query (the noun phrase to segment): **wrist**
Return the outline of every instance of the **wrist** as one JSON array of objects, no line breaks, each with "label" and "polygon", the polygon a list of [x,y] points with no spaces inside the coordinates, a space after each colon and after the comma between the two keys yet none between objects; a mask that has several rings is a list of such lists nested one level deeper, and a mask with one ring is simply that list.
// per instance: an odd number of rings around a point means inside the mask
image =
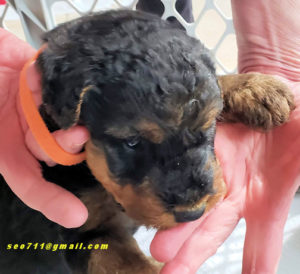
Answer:
[{"label": "wrist", "polygon": [[289,1],[269,0],[262,1],[258,0],[246,1],[248,0],[232,0],[233,17],[237,36],[237,41],[239,52],[239,71],[244,73],[252,71],[268,73],[281,76],[293,81],[300,81],[300,38],[300,25],[296,24],[298,15],[300,8],[300,1],[294,0]]}]

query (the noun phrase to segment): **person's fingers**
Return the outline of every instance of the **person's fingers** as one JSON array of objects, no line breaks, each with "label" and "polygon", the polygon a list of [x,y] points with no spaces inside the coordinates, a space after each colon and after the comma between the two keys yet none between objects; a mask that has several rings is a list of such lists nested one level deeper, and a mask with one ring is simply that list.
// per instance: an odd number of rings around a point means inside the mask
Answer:
[{"label": "person's fingers", "polygon": [[[67,130],[59,130],[52,133],[58,144],[66,151],[70,153],[77,153],[81,151],[84,145],[87,141],[89,139],[89,135],[88,131],[85,127],[81,126],[75,126]],[[56,163],[52,160],[49,157],[44,151],[38,144],[35,139],[30,130],[28,130],[26,134],[26,145],[36,158],[47,163],[48,166],[54,166]]]},{"label": "person's fingers", "polygon": [[51,167],[56,165],[56,163],[52,160],[49,157],[43,149],[39,146],[30,130],[28,130],[25,137],[25,142],[27,147],[34,157],[40,161],[44,161],[47,165]]},{"label": "person's fingers", "polygon": [[[281,253],[284,227],[293,198],[296,191],[296,187],[290,187],[290,184],[286,184],[286,186],[282,188],[275,188],[281,193],[265,193],[263,200],[256,199],[256,204],[252,203],[245,207],[245,213],[244,213],[247,226],[244,246],[243,259],[243,269],[242,273],[246,274],[251,273],[276,273],[277,268]],[[282,184],[287,183],[283,180],[280,180]],[[285,172],[289,172],[287,169]]]},{"label": "person's fingers", "polygon": [[[204,261],[215,253],[217,249],[226,239],[231,233],[237,224],[240,218],[239,209],[239,203],[233,203],[226,200],[221,204],[212,212],[207,217],[203,222],[192,234],[185,242],[173,260],[165,264],[160,274],[194,274]],[[168,239],[170,247],[172,246],[172,238]],[[177,248],[175,245],[173,248]]]},{"label": "person's fingers", "polygon": [[24,147],[16,146],[10,150],[10,157],[6,158],[4,163],[1,164],[1,172],[12,190],[22,201],[30,207],[39,211],[45,215],[49,219],[59,224],[68,228],[77,227],[81,225],[86,221],[88,214],[87,209],[80,200],[71,193],[57,185],[45,181],[42,177],[40,167],[35,159]]},{"label": "person's fingers", "polygon": [[70,192],[66,190],[55,184],[45,181],[42,177],[35,174],[33,174],[26,177],[23,176],[23,182],[29,181],[31,185],[27,193],[19,198],[26,203],[30,207],[39,211],[43,214],[50,220],[59,224],[67,228],[73,228],[78,227],[84,224],[88,216],[88,212],[84,204],[75,196]]},{"label": "person's fingers", "polygon": [[35,62],[33,62],[28,66],[27,71],[27,82],[28,86],[32,92],[36,105],[39,106],[42,102],[41,83],[41,78],[40,74],[37,70]]},{"label": "person's fingers", "polygon": [[34,55],[35,51],[28,43],[20,39],[16,36],[10,32],[0,27],[0,49],[1,47],[0,56],[0,67],[6,67],[18,71],[23,67],[25,62]]},{"label": "person's fingers", "polygon": [[262,220],[254,220],[254,222],[247,222],[247,229],[245,241],[244,245],[243,258],[243,264],[242,273],[247,274],[256,273],[254,274],[272,273],[276,273],[281,252],[282,248],[283,232],[284,225],[286,218],[283,218],[284,222],[279,222],[272,220]]},{"label": "person's fingers", "polygon": [[[52,133],[58,144],[66,151],[70,153],[78,153],[89,138],[89,134],[86,128],[82,126],[75,126],[67,130],[59,130]],[[30,88],[32,92],[37,106],[38,106],[42,103],[41,90],[40,75],[38,71],[34,62],[28,67],[27,74],[27,81]],[[48,157],[48,156],[40,147],[34,138],[30,130],[26,131],[26,145],[36,158],[47,163],[50,166],[54,166],[56,163]]]},{"label": "person's fingers", "polygon": [[54,132],[53,135],[60,146],[70,153],[78,153],[82,148],[84,144],[88,141],[89,137],[89,133],[87,129],[85,127],[81,126],[75,126],[67,130],[59,130]]},{"label": "person's fingers", "polygon": [[201,223],[206,216],[204,216],[199,220],[188,223],[181,224],[173,228],[166,230],[158,231],[155,236],[151,243],[150,250],[153,257],[158,261],[162,262],[166,262],[172,260],[176,255],[178,251],[184,243],[192,233]]},{"label": "person's fingers", "polygon": [[[33,97],[37,107],[39,107],[42,101],[41,85],[40,80],[40,76],[35,66],[35,62],[32,62],[32,64],[28,66],[26,75],[27,77],[27,82],[28,86],[32,92]],[[19,96],[17,96],[17,105],[16,103],[18,113],[20,118],[19,120],[24,133],[26,133],[28,128],[28,125],[25,119]]]}]

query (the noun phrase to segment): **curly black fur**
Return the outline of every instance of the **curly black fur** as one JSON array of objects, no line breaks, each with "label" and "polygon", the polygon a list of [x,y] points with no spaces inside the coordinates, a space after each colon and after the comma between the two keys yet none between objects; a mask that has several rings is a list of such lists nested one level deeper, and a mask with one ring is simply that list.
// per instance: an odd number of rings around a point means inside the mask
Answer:
[{"label": "curly black fur", "polygon": [[[200,128],[206,121],[206,113],[200,113],[210,104],[212,109],[221,109],[222,103],[214,72],[214,68],[207,50],[195,39],[188,37],[185,32],[177,29],[172,25],[155,16],[138,12],[118,11],[84,17],[55,29],[47,34],[45,40],[48,46],[38,59],[38,65],[42,72],[43,98],[44,105],[48,113],[61,128],[67,128],[74,124],[75,113],[81,91],[84,87],[92,86],[83,99],[79,124],[87,126],[94,141],[101,141],[105,148],[112,173],[120,178],[129,179],[137,184],[156,165],[158,157],[161,164],[159,168],[166,173],[166,169],[171,169],[176,161],[189,149],[197,148],[197,152],[190,151],[182,162],[188,162],[179,171],[175,171],[166,178],[161,172],[153,171],[154,182],[157,182],[160,194],[168,204],[182,203],[182,194],[184,190],[197,185],[201,186],[201,194],[211,191],[212,174],[203,171],[202,169],[208,157],[213,156],[214,123],[210,129],[204,131]],[[144,140],[143,145],[134,153],[124,145],[124,141],[106,134],[107,130],[112,127],[120,128],[124,127],[133,128],[141,119],[153,121],[163,128],[170,137],[163,143],[158,145]],[[183,107],[183,122],[179,130],[165,122],[174,117],[174,112]],[[195,140],[184,144],[182,140],[187,133]],[[188,176],[194,166],[198,166],[196,178]],[[191,100],[196,103],[192,110]],[[192,197],[185,197],[186,203]],[[176,192],[180,201],[176,201]],[[194,195],[197,200],[199,193]],[[132,135],[138,134],[132,130]],[[174,181],[178,177],[182,179]],[[191,161],[196,161],[191,165]]]},{"label": "curly black fur", "polygon": [[[213,148],[215,129],[214,119],[208,127],[204,127],[212,112],[216,115],[223,108],[213,66],[208,52],[200,42],[187,36],[185,32],[153,15],[129,11],[112,11],[84,17],[64,24],[46,34],[45,39],[47,46],[38,59],[37,63],[42,75],[43,105],[41,111],[52,130],[59,128],[66,129],[77,123],[87,126],[94,144],[101,146],[105,152],[110,171],[118,180],[118,184],[140,185],[146,176],[152,183],[151,188],[170,214],[176,205],[187,205],[213,192],[213,169],[206,163],[215,158]],[[84,243],[110,233],[103,223],[96,229],[83,234],[76,229],[67,231],[47,220],[40,214],[28,208],[15,198],[4,183],[0,181],[1,191],[1,221],[5,226],[1,225],[0,242],[2,248],[9,242],[80,242],[84,237]],[[68,256],[63,252],[48,253],[34,252],[8,252],[0,252],[0,273],[71,273],[70,266],[83,273],[87,272],[87,252],[80,256],[80,264],[74,254]],[[50,168],[43,164],[45,178],[66,188],[80,197],[82,192],[101,188],[84,164],[73,167],[58,167]],[[138,135],[136,125],[144,121],[153,122],[164,132],[163,142],[155,143]],[[90,88],[84,96],[78,121],[76,113],[82,90],[86,87]],[[125,137],[118,137],[109,133],[113,127],[130,133]],[[133,148],[128,144],[134,137],[138,137],[138,144]],[[128,225],[127,232],[133,233],[135,225]]]}]

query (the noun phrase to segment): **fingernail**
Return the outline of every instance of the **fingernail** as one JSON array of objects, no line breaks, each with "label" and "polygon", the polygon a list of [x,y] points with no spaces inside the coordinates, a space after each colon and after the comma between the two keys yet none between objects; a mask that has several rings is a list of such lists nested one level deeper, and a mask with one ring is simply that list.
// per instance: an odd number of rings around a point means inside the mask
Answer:
[{"label": "fingernail", "polygon": [[74,147],[79,147],[83,146],[86,142],[85,140],[84,142],[78,143],[73,144]]}]

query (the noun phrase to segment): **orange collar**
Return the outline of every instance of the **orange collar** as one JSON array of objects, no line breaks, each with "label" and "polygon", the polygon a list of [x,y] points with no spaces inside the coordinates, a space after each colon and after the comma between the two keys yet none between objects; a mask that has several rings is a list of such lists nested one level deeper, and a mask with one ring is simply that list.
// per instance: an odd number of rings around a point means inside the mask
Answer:
[{"label": "orange collar", "polygon": [[25,64],[21,72],[20,76],[19,87],[19,91],[21,106],[24,112],[25,118],[34,137],[37,142],[47,155],[55,162],[59,164],[68,166],[77,164],[85,160],[85,153],[73,154],[67,152],[61,148],[49,131],[42,118],[40,114],[33,98],[32,92],[28,86],[27,79],[27,70],[29,65],[36,60],[38,56],[44,48],[43,46],[35,55],[34,57]]}]

